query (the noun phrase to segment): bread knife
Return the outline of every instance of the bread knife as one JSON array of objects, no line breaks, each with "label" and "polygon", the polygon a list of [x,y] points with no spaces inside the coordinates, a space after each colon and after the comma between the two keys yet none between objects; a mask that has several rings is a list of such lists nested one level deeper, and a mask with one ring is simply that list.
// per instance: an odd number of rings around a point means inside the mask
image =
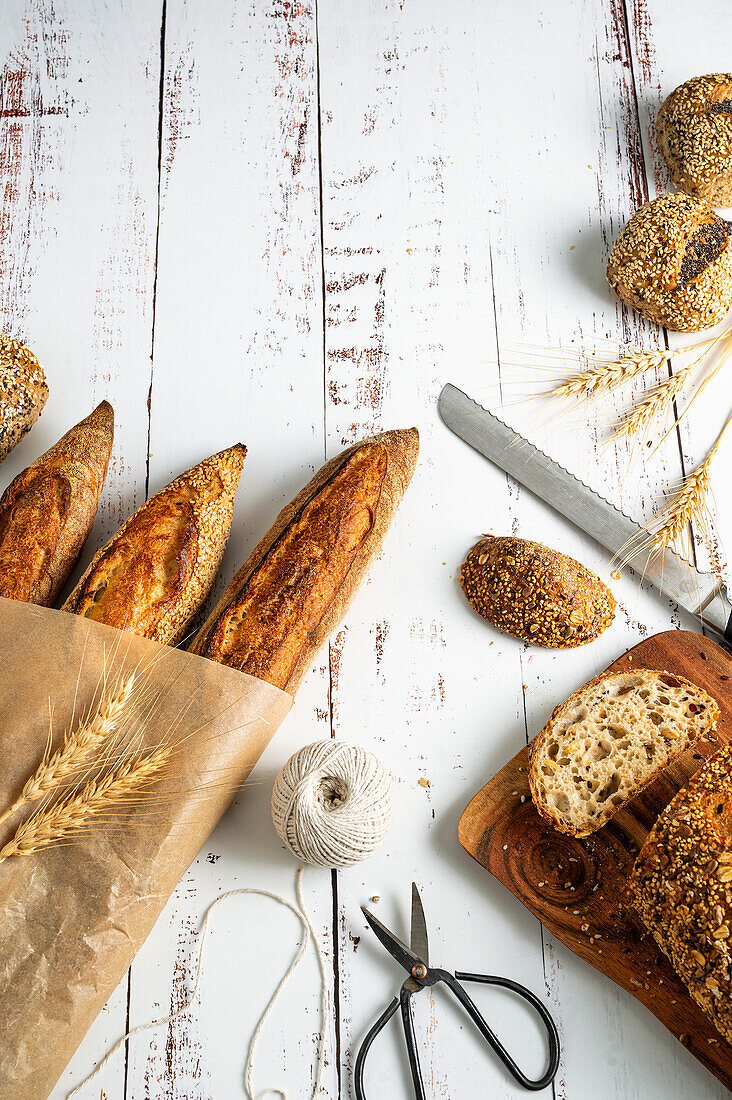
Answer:
[{"label": "bread knife", "polygon": [[732,611],[724,586],[712,572],[700,570],[667,548],[663,554],[649,555],[647,549],[628,554],[626,549],[643,531],[641,526],[459,389],[448,383],[441,391],[437,405],[443,422],[458,436],[609,551],[614,556],[622,552],[623,562],[732,646]]}]

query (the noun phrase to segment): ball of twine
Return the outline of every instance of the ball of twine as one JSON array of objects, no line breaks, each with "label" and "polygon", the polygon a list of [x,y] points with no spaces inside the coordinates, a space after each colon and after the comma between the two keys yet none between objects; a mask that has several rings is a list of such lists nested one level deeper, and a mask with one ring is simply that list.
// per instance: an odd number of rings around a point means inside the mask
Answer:
[{"label": "ball of twine", "polygon": [[391,777],[376,756],[367,749],[341,741],[328,739],[306,746],[291,756],[275,780],[271,803],[272,818],[278,835],[299,859],[313,865],[327,867],[344,867],[358,863],[370,856],[382,842],[391,824],[394,798]]}]

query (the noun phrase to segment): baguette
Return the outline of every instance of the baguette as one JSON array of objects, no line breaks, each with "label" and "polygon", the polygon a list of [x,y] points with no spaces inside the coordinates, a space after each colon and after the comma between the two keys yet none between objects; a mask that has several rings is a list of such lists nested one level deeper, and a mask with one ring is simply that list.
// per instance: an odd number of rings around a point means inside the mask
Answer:
[{"label": "baguette", "polygon": [[637,857],[630,879],[630,897],[643,922],[688,988],[689,992],[728,1042],[732,1041],[732,745],[722,747],[675,797],[659,817]]},{"label": "baguette", "polygon": [[318,650],[339,623],[379,549],[415,467],[418,453],[418,431],[414,429],[389,431],[352,446],[327,463],[283,511],[234,578],[192,644],[192,652],[258,677],[294,695]]},{"label": "baguette", "polygon": [[639,669],[633,672],[603,674],[587,684],[557,708],[530,748],[529,779],[533,800],[540,814],[562,832],[582,838],[596,831],[689,745],[714,730],[720,707],[707,693],[684,678],[667,672]]},{"label": "baguette", "polygon": [[230,530],[233,508],[246,448],[240,443],[211,457],[186,472],[142,505],[97,555],[66,602],[63,609],[164,644],[175,644],[184,634],[189,622],[204,600],[217,572]]},{"label": "baguette", "polygon": [[49,392],[44,371],[36,356],[18,340],[0,332],[0,462],[5,458],[37,421],[46,403]]},{"label": "baguette", "polygon": [[49,606],[54,603],[79,557],[93,524],[107,472],[114,432],[114,413],[111,405],[104,400],[91,414],[72,428],[52,447],[13,480],[0,499],[0,596]]}]

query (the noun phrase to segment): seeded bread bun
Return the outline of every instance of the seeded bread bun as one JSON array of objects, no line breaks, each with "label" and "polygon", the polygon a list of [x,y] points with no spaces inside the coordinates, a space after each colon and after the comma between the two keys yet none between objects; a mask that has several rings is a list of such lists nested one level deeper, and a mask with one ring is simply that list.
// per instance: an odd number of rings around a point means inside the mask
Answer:
[{"label": "seeded bread bun", "polygon": [[204,600],[216,575],[229,534],[235,497],[247,448],[238,444],[196,465],[146,501],[97,554],[62,609],[164,644],[175,645],[185,633],[189,622]]},{"label": "seeded bread bun", "polygon": [[4,459],[35,423],[44,407],[49,393],[44,371],[35,355],[19,341],[3,333],[0,337],[0,462]]},{"label": "seeded bread bun", "polygon": [[656,127],[660,152],[669,168],[674,184],[684,192],[713,206],[732,206],[732,73],[718,73],[693,78],[678,87],[665,101],[659,111]]},{"label": "seeded bread bun", "polygon": [[603,674],[583,687],[557,708],[530,747],[529,781],[534,802],[540,814],[562,832],[582,838],[597,830],[691,744],[714,730],[719,713],[718,704],[704,691],[682,677],[664,671],[639,670],[632,672]]},{"label": "seeded bread bun", "polygon": [[630,897],[643,922],[688,988],[689,992],[727,1041],[732,1042],[732,744],[719,750],[666,807],[651,831],[636,860],[630,879]]},{"label": "seeded bread bun", "polygon": [[696,331],[714,325],[723,319],[732,303],[732,224],[718,217],[707,203],[680,193],[662,195],[640,208],[621,232],[612,248],[607,268],[607,280],[621,299],[648,319],[675,331]]},{"label": "seeded bread bun", "polygon": [[597,638],[613,620],[616,602],[610,591],[595,574],[573,559],[541,544],[513,537],[494,537],[486,534],[470,551],[461,569],[460,583],[468,600],[477,612],[501,630],[537,645],[555,648],[567,648],[582,645]]},{"label": "seeded bread bun", "polygon": [[0,499],[0,597],[52,606],[78,560],[94,521],[107,471],[114,436],[114,413],[111,405],[104,400],[91,414],[72,428],[55,444],[12,481]]}]

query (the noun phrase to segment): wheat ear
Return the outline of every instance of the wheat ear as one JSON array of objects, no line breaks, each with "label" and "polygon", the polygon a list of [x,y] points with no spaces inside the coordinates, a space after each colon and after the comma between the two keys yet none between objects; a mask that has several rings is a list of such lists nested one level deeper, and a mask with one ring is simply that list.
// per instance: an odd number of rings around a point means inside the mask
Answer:
[{"label": "wheat ear", "polygon": [[25,784],[21,793],[12,805],[0,815],[0,824],[24,806],[47,796],[62,782],[74,774],[88,759],[91,753],[117,729],[134,690],[137,674],[131,673],[112,694],[103,696],[93,716],[80,724],[76,729],[68,733],[63,743],[53,755],[46,757]]},{"label": "wheat ear", "polygon": [[103,777],[91,780],[78,792],[41,809],[19,826],[14,836],[0,851],[0,863],[14,855],[27,855],[47,848],[71,835],[78,834],[90,818],[101,814],[130,799],[140,788],[160,778],[159,773],[171,755],[172,746],[163,746],[146,755],[134,757]]},{"label": "wheat ear", "polygon": [[614,433],[614,438],[630,437],[636,435],[653,422],[654,419],[670,407],[684,388],[699,361],[695,361],[645,394],[634,406],[632,410],[618,425]]},{"label": "wheat ear", "polygon": [[688,529],[689,524],[699,519],[707,509],[707,500],[711,487],[711,466],[727,427],[732,419],[732,414],[726,421],[713,446],[704,461],[684,479],[679,489],[669,503],[651,522],[656,527],[652,534],[651,550],[655,550],[667,548],[677,542]]},{"label": "wheat ear", "polygon": [[652,368],[662,366],[666,361],[688,349],[675,349],[671,351],[662,349],[640,350],[600,365],[591,367],[566,380],[551,390],[546,396],[561,398],[591,396],[601,390],[610,389]]}]

